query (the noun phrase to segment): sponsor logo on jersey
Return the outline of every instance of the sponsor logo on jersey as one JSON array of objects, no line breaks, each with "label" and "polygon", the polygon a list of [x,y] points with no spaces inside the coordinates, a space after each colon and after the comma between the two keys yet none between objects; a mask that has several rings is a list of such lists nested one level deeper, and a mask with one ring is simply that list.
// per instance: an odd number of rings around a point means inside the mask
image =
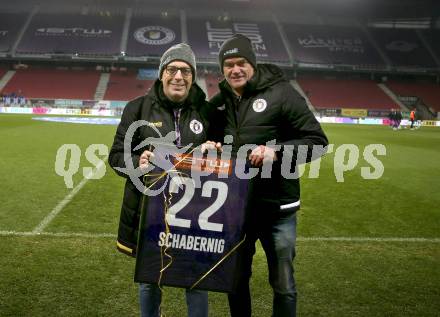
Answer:
[{"label": "sponsor logo on jersey", "polygon": [[232,167],[231,160],[214,159],[207,157],[199,158],[191,155],[179,154],[172,154],[172,162],[174,165],[179,164],[179,169],[186,170],[202,171],[206,171],[210,172],[214,174],[223,175],[232,175]]}]

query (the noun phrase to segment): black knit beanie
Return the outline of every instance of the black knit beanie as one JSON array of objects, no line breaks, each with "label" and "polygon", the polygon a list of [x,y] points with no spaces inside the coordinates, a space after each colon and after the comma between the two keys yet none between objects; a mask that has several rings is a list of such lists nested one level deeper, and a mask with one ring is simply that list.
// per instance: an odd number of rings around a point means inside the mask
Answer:
[{"label": "black knit beanie", "polygon": [[249,38],[241,34],[235,34],[230,38],[225,41],[222,45],[219,52],[219,62],[222,73],[223,71],[223,66],[224,60],[229,58],[236,57],[244,57],[253,67],[255,70],[257,67],[256,57],[253,50],[251,42]]}]

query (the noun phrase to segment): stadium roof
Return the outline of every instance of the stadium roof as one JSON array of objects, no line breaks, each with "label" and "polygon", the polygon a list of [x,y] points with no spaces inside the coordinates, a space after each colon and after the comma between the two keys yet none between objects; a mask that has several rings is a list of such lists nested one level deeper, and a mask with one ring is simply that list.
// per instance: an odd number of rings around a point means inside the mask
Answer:
[{"label": "stadium roof", "polygon": [[59,6],[63,4],[67,6],[78,5],[92,6],[96,7],[115,6],[125,7],[134,6],[144,6],[161,7],[164,9],[170,8],[191,9],[197,10],[204,9],[216,9],[220,8],[227,10],[250,8],[254,10],[270,10],[274,12],[304,11],[319,11],[315,13],[323,15],[327,14],[336,15],[350,15],[366,17],[430,17],[435,19],[440,16],[440,1],[432,0],[273,0],[269,1],[265,0],[218,0],[214,1],[204,0],[79,0],[71,1],[49,0],[16,0],[13,5],[54,5]]}]

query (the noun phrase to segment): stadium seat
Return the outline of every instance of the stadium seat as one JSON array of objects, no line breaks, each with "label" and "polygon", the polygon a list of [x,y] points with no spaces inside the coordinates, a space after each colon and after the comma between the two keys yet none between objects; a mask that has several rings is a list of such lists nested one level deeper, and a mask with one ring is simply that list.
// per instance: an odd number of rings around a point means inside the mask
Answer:
[{"label": "stadium seat", "polygon": [[127,101],[135,98],[139,96],[143,95],[150,89],[153,84],[153,80],[138,80],[135,72],[114,72],[111,73],[106,92],[104,96],[104,100],[114,100]]},{"label": "stadium seat", "polygon": [[99,72],[88,70],[80,70],[38,69],[29,68],[24,70],[20,69],[16,73],[10,80],[1,93],[9,93],[21,91],[26,98],[63,99],[73,99],[92,100],[99,80]]},{"label": "stadium seat", "polygon": [[393,81],[389,81],[386,85],[396,94],[400,96],[413,96],[421,98],[424,103],[428,106],[432,108],[436,111],[440,111],[440,85],[432,83],[403,82]]},{"label": "stadium seat", "polygon": [[395,104],[377,85],[374,81],[363,79],[342,79],[315,77],[304,77],[297,80],[299,84],[315,108],[326,108],[330,109],[339,108],[379,109],[388,109],[393,108]]}]

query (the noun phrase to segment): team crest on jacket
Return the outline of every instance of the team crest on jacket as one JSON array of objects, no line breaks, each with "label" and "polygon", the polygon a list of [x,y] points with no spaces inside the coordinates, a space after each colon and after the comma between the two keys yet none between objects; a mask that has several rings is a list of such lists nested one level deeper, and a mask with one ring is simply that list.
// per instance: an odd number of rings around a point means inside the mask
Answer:
[{"label": "team crest on jacket", "polygon": [[262,112],[266,109],[267,105],[267,104],[266,100],[262,99],[256,99],[253,103],[253,110],[256,112]]},{"label": "team crest on jacket", "polygon": [[200,134],[203,130],[203,124],[197,120],[195,119],[190,122],[190,127],[191,131],[195,133],[196,134]]}]

